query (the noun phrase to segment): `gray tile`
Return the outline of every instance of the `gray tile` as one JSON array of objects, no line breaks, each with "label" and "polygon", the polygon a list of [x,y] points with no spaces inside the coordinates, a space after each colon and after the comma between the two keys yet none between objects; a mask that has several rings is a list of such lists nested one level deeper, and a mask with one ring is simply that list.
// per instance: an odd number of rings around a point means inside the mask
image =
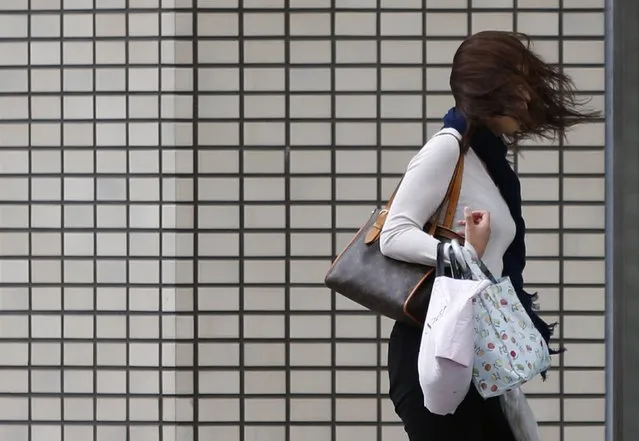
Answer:
[{"label": "gray tile", "polygon": [[[284,156],[283,151],[267,151],[263,152],[257,151],[245,151],[243,155],[243,164],[245,173],[271,173],[278,174],[284,172],[285,157]],[[229,171],[234,169],[230,168]]]},{"label": "gray tile", "polygon": [[371,178],[336,178],[336,199],[340,201],[361,201],[366,200],[373,201],[377,199],[377,184],[375,179]]},{"label": "gray tile", "polygon": [[86,425],[70,426],[63,427],[63,439],[70,441],[82,440],[93,441],[93,428],[91,425],[85,424]]},{"label": "gray tile", "polygon": [[98,420],[111,421],[124,421],[126,417],[126,400],[123,398],[112,398],[102,397],[97,399],[97,408],[96,417]]},{"label": "gray tile", "polygon": [[284,95],[260,95],[258,96],[245,96],[243,100],[244,102],[244,118],[285,118],[285,104],[286,100]]},{"label": "gray tile", "polygon": [[490,9],[495,8],[513,8],[513,0],[471,0],[472,7],[477,8],[486,8]]},{"label": "gray tile", "polygon": [[[290,142],[291,146],[324,146],[331,144],[331,124],[327,122],[292,122],[289,126]],[[316,154],[321,153],[316,151],[310,152],[305,152],[291,151],[291,166],[294,167],[293,158],[293,154],[300,154],[304,155],[313,153]],[[300,160],[295,167],[302,167]],[[314,164],[308,164],[304,167],[312,166]],[[291,173],[294,170],[291,168]]]},{"label": "gray tile", "polygon": [[335,42],[336,52],[336,62],[342,64],[367,63],[373,63],[377,62],[377,45],[376,41],[338,40]]},{"label": "gray tile", "polygon": [[605,275],[604,260],[588,261],[572,261],[568,260],[564,261],[564,281],[567,283],[595,284],[601,284],[605,283]]},{"label": "gray tile", "polygon": [[604,202],[604,178],[564,178],[564,187],[563,196],[565,201],[583,201]]},{"label": "gray tile", "polygon": [[374,91],[377,87],[377,72],[376,68],[335,68],[335,91]]},{"label": "gray tile", "polygon": [[382,90],[403,91],[421,91],[423,87],[422,68],[399,68],[381,68],[381,86]]},{"label": "gray tile", "polygon": [[559,0],[518,0],[518,7],[524,9],[548,8],[558,8],[559,4]]},{"label": "gray tile", "polygon": [[295,422],[323,422],[331,420],[331,400],[324,398],[293,398],[291,401],[291,420]]},{"label": "gray tile", "polygon": [[566,67],[565,72],[575,81],[575,87],[579,90],[584,91],[603,90],[605,87],[605,73],[603,67],[581,68]]},{"label": "gray tile", "polygon": [[261,122],[246,122],[243,124],[244,140],[245,144],[249,146],[281,146],[285,144],[285,124],[276,122],[265,123]]},{"label": "gray tile", "polygon": [[370,36],[376,34],[376,14],[367,12],[336,12],[334,17],[335,23],[335,36]]},{"label": "gray tile", "polygon": [[[289,97],[289,114],[291,118],[325,119],[331,117],[331,97],[328,95],[294,95]],[[339,101],[337,102],[335,113],[341,117],[345,117],[338,112],[340,112]],[[343,99],[354,98],[350,96],[345,97],[337,97]]]},{"label": "gray tile", "polygon": [[289,14],[290,26],[290,35],[319,36],[330,36],[331,32],[331,17],[330,13],[321,13],[315,12],[313,13],[293,13]]},{"label": "gray tile", "polygon": [[[64,357],[63,362],[65,366],[71,365],[94,366],[94,343],[64,343]],[[115,358],[109,362],[111,363],[115,362]]]},{"label": "gray tile", "polygon": [[17,69],[13,70],[6,70],[0,73],[0,79],[2,82],[0,85],[0,92],[27,92],[29,87],[29,83],[28,74],[27,70],[23,69]]},{"label": "gray tile", "polygon": [[271,287],[265,288],[255,287],[246,287],[244,290],[244,310],[247,311],[258,310],[281,311],[284,309],[285,299],[285,292],[284,288],[278,287]]},{"label": "gray tile", "polygon": [[59,393],[62,391],[61,384],[61,372],[58,370],[53,370],[48,369],[44,370],[31,370],[31,393]]},{"label": "gray tile", "polygon": [[93,408],[92,404],[93,400],[90,398],[69,397],[63,399],[64,421],[89,421],[93,419]]},{"label": "gray tile", "polygon": [[244,35],[249,36],[275,36],[284,35],[284,23],[285,17],[283,13],[262,13],[244,12],[243,17]]},{"label": "gray tile", "polygon": [[29,330],[28,319],[26,316],[15,316],[8,315],[3,320],[2,326],[0,329],[4,338],[27,338],[29,334]]},{"label": "gray tile", "polygon": [[571,40],[563,42],[564,50],[564,63],[590,63],[597,64],[604,63],[604,41],[580,41]]},{"label": "gray tile", "polygon": [[15,370],[5,370],[2,379],[0,379],[0,390],[4,394],[20,394],[27,393],[29,388],[29,371],[26,369]]},{"label": "gray tile", "polygon": [[234,13],[226,13],[216,12],[214,13],[198,13],[197,20],[198,28],[197,30],[198,36],[238,36],[238,14]]},{"label": "gray tile", "polygon": [[244,407],[245,417],[247,421],[265,421],[281,421],[285,418],[286,410],[286,401],[280,398],[248,398],[244,400]]},{"label": "gray tile", "polygon": [[[35,420],[54,421],[59,421],[61,418],[62,407],[60,398],[46,397],[33,397],[30,404],[31,410],[31,418]],[[15,410],[6,409],[3,411],[16,416],[12,417],[18,419],[24,419],[17,416],[17,412],[23,413],[26,409],[26,398],[13,399]],[[22,404],[21,401],[25,401]]]},{"label": "gray tile", "polygon": [[423,117],[423,100],[421,94],[417,95],[382,95],[380,106],[380,117],[385,118],[402,119],[409,118],[414,119]]},{"label": "gray tile", "polygon": [[156,13],[141,13],[136,12],[128,14],[129,26],[129,36],[158,36],[158,17]]},{"label": "gray tile", "polygon": [[[3,4],[0,6],[0,10],[22,11],[25,12],[29,9],[27,0],[19,0],[14,2]],[[40,0],[35,0],[38,1],[42,1]]]},{"label": "gray tile", "polygon": [[565,439],[578,439],[586,441],[600,441],[605,439],[605,427],[603,424],[599,426],[595,426],[591,424],[581,426],[572,426],[563,428]]},{"label": "gray tile", "polygon": [[[129,416],[131,420],[138,421],[158,421],[159,411],[158,398],[134,397],[129,400]],[[131,430],[132,434],[131,439],[157,439],[148,435],[156,435],[157,427],[132,427]],[[138,431],[137,436],[134,432]]]},{"label": "gray tile", "polygon": [[93,15],[89,14],[63,14],[63,37],[91,37],[94,35],[93,22]]},{"label": "gray tile", "polygon": [[560,413],[560,409],[561,403],[559,399],[541,398],[534,399],[530,398],[529,402],[538,422],[551,422],[558,421]]},{"label": "gray tile", "polygon": [[97,430],[97,437],[96,441],[107,441],[113,439],[123,439],[120,437],[126,437],[128,432],[127,426],[123,425],[122,426],[112,425],[98,425]]},{"label": "gray tile", "polygon": [[586,12],[582,13],[564,12],[563,17],[564,34],[569,35],[604,36],[604,14],[598,12],[596,13],[590,13]]},{"label": "gray tile", "polygon": [[[200,373],[200,388],[199,392],[203,394],[238,394],[240,391],[240,373],[237,371],[204,371]],[[268,372],[264,373],[254,372],[245,372],[245,389],[246,393],[270,393],[274,390],[279,393],[276,386],[278,381],[277,372]],[[251,384],[258,385],[257,388],[262,392],[251,392]],[[280,374],[279,382],[283,380],[283,373]],[[250,378],[255,378],[259,380],[251,382]]]},{"label": "gray tile", "polygon": [[373,421],[377,420],[377,400],[373,399],[359,398],[337,398],[335,403],[336,409],[336,420],[344,422],[351,421]]},{"label": "gray tile", "polygon": [[290,431],[291,441],[318,441],[325,440],[331,437],[331,428],[326,426],[299,425],[301,426],[291,426]]},{"label": "gray tile", "polygon": [[495,30],[513,32],[513,12],[483,12],[481,13],[472,13],[471,28],[472,32],[475,33],[487,30]]},{"label": "gray tile", "polygon": [[[199,401],[200,417],[200,421],[206,422],[211,421],[236,421],[239,416],[239,399],[235,398],[200,398]],[[245,413],[247,407],[247,403],[245,403]]]},{"label": "gray tile", "polygon": [[[243,4],[244,8],[256,8],[260,9],[265,8],[284,8],[284,0],[245,0]],[[220,3],[215,0],[208,0],[215,4]]]},{"label": "gray tile", "polygon": [[126,34],[126,14],[102,13],[97,13],[95,16],[95,32],[96,36],[109,36],[116,37],[114,36],[124,37]]},{"label": "gray tile", "polygon": [[[30,348],[32,365],[37,366],[56,366],[61,364],[61,347],[59,343],[51,343],[39,342],[37,343],[32,343]],[[10,352],[16,360],[23,359],[25,364],[29,351],[27,345],[14,344],[8,348]]]},{"label": "gray tile", "polygon": [[340,0],[336,3],[337,8],[350,8],[354,9],[361,8],[375,8],[375,0]]},{"label": "gray tile", "polygon": [[[327,63],[331,62],[331,42],[328,40],[321,40],[317,41],[290,41],[290,60],[291,64],[304,63]],[[274,53],[269,58],[261,58],[262,62],[284,62],[283,51],[283,46],[275,42],[271,42],[268,49]],[[251,48],[255,47],[255,54],[259,53],[259,49],[253,44]],[[248,49],[250,46],[244,46]]]},{"label": "gray tile", "polygon": [[[0,66],[20,66],[28,64],[28,56],[29,50],[26,42],[2,42],[0,45]],[[41,57],[47,58],[44,54],[39,53],[36,58]],[[37,45],[36,50],[40,49],[42,47]],[[54,50],[53,54],[55,57],[56,53]],[[33,52],[33,45],[31,49]],[[59,50],[58,52],[58,59],[59,57]]]},{"label": "gray tile", "polygon": [[580,288],[566,287],[563,294],[564,302],[564,309],[570,311],[578,311],[582,310],[587,311],[604,311],[605,307],[605,295],[603,287],[601,288]]},{"label": "gray tile", "polygon": [[559,17],[557,13],[545,12],[521,12],[517,14],[518,30],[526,33],[532,36],[549,36],[558,34],[559,26]]},{"label": "gray tile", "polygon": [[[286,253],[286,241],[284,233],[246,233],[244,236],[244,256],[255,257],[255,256],[270,257],[277,257],[275,256],[285,257]],[[228,255],[232,253],[225,253]]]},{"label": "gray tile", "polygon": [[[279,91],[285,89],[285,73],[283,68],[277,67],[263,67],[265,68],[258,67],[254,68],[243,68],[244,91],[258,91],[275,90]],[[225,85],[221,85],[215,90],[221,90],[235,84],[236,77],[229,74],[225,75],[229,77],[224,81]],[[289,74],[292,79],[294,69],[290,69]],[[218,78],[221,72],[218,71]],[[202,81],[202,77],[200,77],[200,82]]]},{"label": "gray tile", "polygon": [[404,36],[413,35],[422,35],[422,26],[423,22],[420,14],[413,12],[382,12],[380,20],[381,32],[381,36],[393,36],[400,35]]},{"label": "gray tile", "polygon": [[569,398],[564,400],[565,421],[574,422],[578,421],[591,423],[594,422],[604,422],[605,418],[605,402],[603,398],[597,398],[581,399],[575,398],[573,399]]},{"label": "gray tile", "polygon": [[468,30],[467,15],[466,13],[448,13],[432,12],[434,13],[425,14],[425,27],[427,36],[446,36],[450,37],[467,35]]}]

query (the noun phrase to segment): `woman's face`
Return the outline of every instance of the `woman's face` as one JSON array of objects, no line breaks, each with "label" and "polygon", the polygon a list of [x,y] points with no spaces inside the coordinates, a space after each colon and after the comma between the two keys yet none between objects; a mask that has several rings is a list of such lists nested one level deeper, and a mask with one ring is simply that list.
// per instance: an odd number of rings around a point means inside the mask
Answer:
[{"label": "woman's face", "polygon": [[[521,128],[521,124],[517,119],[507,115],[493,116],[489,122],[489,123],[493,131],[501,135],[515,135]],[[521,89],[519,93],[520,97],[516,105],[520,110],[528,110],[528,105],[531,99],[531,95],[527,90]]]},{"label": "woman's face", "polygon": [[518,132],[521,127],[519,123],[515,118],[508,116],[496,116],[491,119],[490,124],[492,130],[498,134],[503,135],[513,135]]}]

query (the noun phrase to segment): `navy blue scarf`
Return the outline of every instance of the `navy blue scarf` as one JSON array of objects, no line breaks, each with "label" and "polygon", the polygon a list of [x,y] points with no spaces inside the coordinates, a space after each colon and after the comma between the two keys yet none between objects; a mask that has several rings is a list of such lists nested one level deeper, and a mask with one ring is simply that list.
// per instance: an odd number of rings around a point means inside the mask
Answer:
[{"label": "navy blue scarf", "polygon": [[[503,276],[509,277],[524,307],[535,325],[548,344],[556,324],[550,325],[540,318],[533,308],[533,303],[536,299],[536,294],[529,294],[524,289],[523,273],[526,263],[525,232],[526,228],[522,213],[521,187],[519,178],[507,160],[507,147],[502,138],[497,136],[485,127],[478,127],[471,135],[469,143],[473,150],[486,166],[489,173],[502,195],[516,224],[516,234],[513,241],[503,256]],[[466,131],[467,124],[463,115],[452,107],[444,117],[444,127],[455,129],[463,135]],[[552,354],[560,351],[551,350]]]}]

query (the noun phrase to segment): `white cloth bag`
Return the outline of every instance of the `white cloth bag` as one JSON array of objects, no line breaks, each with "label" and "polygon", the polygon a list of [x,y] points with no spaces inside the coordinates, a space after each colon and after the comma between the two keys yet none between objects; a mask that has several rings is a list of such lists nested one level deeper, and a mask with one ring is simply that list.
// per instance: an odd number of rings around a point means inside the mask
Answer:
[{"label": "white cloth bag", "polygon": [[[444,270],[443,245],[439,245],[437,258],[436,273],[422,335],[418,359],[419,380],[424,396],[424,405],[430,412],[440,415],[453,414],[471,388],[475,337],[472,299],[488,285],[489,281],[464,280],[445,276]],[[450,246],[450,262],[454,268],[455,257]]]}]

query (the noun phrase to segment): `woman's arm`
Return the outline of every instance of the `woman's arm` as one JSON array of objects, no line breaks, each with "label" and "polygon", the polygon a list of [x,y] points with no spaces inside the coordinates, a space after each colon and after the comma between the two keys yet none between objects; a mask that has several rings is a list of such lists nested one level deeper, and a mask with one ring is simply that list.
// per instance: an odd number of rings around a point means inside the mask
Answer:
[{"label": "woman's arm", "polygon": [[380,235],[380,248],[383,255],[397,260],[433,266],[436,262],[438,240],[422,230],[424,226],[442,203],[452,178],[460,153],[459,139],[451,133],[443,133],[432,137],[410,162],[403,179],[396,193]]}]

